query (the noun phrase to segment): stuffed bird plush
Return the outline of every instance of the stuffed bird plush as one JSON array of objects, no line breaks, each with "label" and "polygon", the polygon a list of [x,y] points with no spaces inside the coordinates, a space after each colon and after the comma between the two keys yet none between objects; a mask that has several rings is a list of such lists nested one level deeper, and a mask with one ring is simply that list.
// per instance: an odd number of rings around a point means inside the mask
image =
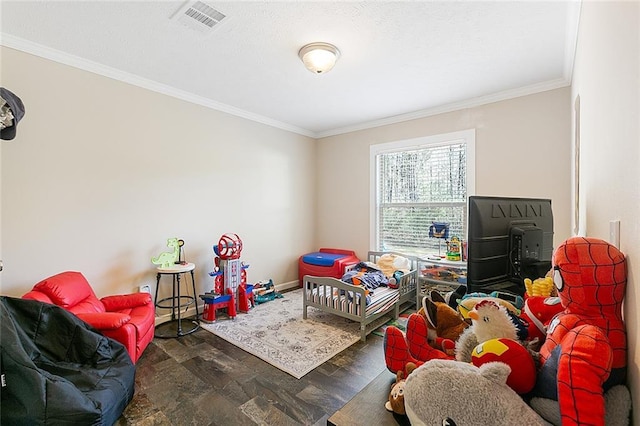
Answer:
[{"label": "stuffed bird plush", "polygon": [[456,342],[456,360],[466,362],[470,362],[472,358],[472,351],[477,345],[491,339],[502,338],[506,338],[514,340],[518,340],[518,336],[516,327],[504,306],[498,304],[491,300],[483,300],[476,304],[474,308],[468,313],[472,321],[472,326],[463,333]]}]

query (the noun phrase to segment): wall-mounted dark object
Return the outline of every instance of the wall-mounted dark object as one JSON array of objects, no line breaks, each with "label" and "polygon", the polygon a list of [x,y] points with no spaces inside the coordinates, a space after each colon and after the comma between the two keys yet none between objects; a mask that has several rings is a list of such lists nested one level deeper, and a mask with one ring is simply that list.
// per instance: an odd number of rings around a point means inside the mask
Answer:
[{"label": "wall-mounted dark object", "polygon": [[11,140],[15,138],[18,124],[25,114],[25,109],[22,100],[12,92],[3,87],[0,87],[0,138],[4,140]]}]

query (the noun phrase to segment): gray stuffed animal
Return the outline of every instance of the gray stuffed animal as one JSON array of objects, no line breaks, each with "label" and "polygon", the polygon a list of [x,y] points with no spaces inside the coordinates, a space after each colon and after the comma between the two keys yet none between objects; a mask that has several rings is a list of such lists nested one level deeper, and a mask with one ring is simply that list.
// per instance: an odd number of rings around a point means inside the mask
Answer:
[{"label": "gray stuffed animal", "polygon": [[491,362],[478,367],[463,362],[448,360],[430,360],[413,371],[407,378],[404,391],[406,413],[412,426],[453,425],[461,426],[468,425],[482,425],[501,424],[534,426],[539,425],[549,425],[536,412],[523,401],[521,397],[505,383],[511,370],[508,365],[497,362]]}]

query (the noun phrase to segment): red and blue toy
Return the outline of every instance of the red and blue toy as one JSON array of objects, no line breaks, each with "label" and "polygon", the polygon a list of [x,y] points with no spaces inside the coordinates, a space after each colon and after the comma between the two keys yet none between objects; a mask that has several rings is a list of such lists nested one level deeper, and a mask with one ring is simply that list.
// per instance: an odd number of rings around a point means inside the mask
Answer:
[{"label": "red and blue toy", "polygon": [[228,317],[234,319],[238,310],[245,313],[254,305],[253,286],[246,283],[246,270],[249,266],[240,261],[240,257],[242,249],[242,241],[237,234],[227,233],[221,236],[217,244],[212,247],[216,256],[214,259],[215,269],[208,274],[214,278],[213,291],[199,296],[205,303],[202,320],[206,322],[214,322],[216,318],[216,310],[226,308]]},{"label": "red and blue toy", "polygon": [[[610,419],[606,422],[604,418],[614,414],[627,420],[630,410],[630,396],[626,387],[627,357],[627,342],[622,310],[627,280],[625,255],[614,246],[600,239],[585,237],[572,237],[560,245],[555,251],[553,257],[554,282],[564,309],[550,322],[545,341],[540,350],[541,364],[531,402],[532,407],[548,420],[555,423],[549,413],[559,413],[562,425],[589,425],[619,424]],[[626,405],[620,405],[616,410],[606,409],[611,401],[620,404],[623,399],[628,400]],[[547,409],[552,401],[558,403],[553,410]],[[604,397],[611,392],[615,397]]]}]

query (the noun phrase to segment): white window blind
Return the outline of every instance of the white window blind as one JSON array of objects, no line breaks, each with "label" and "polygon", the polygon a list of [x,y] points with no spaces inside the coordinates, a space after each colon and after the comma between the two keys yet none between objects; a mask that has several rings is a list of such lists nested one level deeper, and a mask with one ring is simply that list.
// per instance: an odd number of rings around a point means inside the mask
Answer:
[{"label": "white window blind", "polygon": [[393,251],[418,255],[446,252],[446,243],[443,239],[429,237],[429,228],[435,222],[445,222],[449,224],[449,238],[456,236],[461,239],[466,239],[467,221],[467,198],[470,193],[468,174],[470,158],[473,154],[468,138],[456,138],[432,143],[423,139],[415,141],[422,144],[413,146],[405,144],[400,145],[395,149],[391,146],[375,155],[375,220],[376,250]]}]

